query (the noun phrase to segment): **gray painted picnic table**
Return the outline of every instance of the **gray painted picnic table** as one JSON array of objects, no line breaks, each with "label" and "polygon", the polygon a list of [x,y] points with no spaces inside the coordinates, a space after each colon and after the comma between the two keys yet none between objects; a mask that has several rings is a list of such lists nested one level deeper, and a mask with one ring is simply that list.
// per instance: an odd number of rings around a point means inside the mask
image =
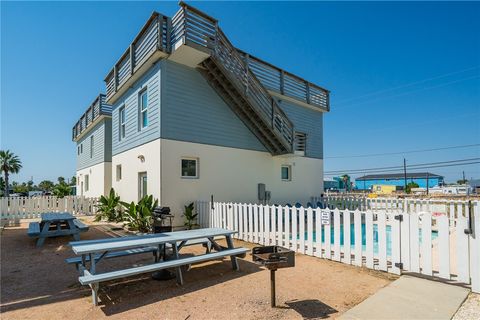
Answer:
[{"label": "gray painted picnic table", "polygon": [[74,216],[69,213],[64,212],[64,213],[41,213],[40,229],[40,233],[38,234],[37,247],[39,247],[43,245],[46,238],[61,236],[67,236],[72,235],[74,240],[80,240],[80,232],[88,230],[88,226],[76,220]]},{"label": "gray painted picnic table", "polygon": [[[70,244],[74,253],[82,258],[75,258],[81,275],[79,279],[80,283],[86,285],[90,285],[92,289],[92,298],[95,306],[98,298],[97,292],[99,282],[121,278],[143,273],[153,272],[168,267],[174,267],[176,270],[176,278],[179,285],[183,284],[183,276],[180,266],[216,259],[226,256],[230,256],[233,269],[238,271],[238,264],[236,258],[248,250],[244,248],[235,248],[233,242],[232,236],[236,231],[229,230],[218,228],[207,228],[203,229],[198,229],[137,236],[71,242]],[[96,264],[111,254],[118,258],[129,254],[123,254],[115,255],[115,253],[131,251],[131,254],[135,254],[135,250],[140,250],[143,248],[154,248],[154,262],[143,266],[97,274],[96,271]],[[185,258],[179,258],[179,250],[190,242],[200,239],[208,239],[209,246],[218,252],[210,253],[208,249],[206,254]],[[171,257],[166,261],[161,262],[158,254],[164,251],[166,245],[171,246],[173,253]],[[227,243],[227,247],[223,247],[216,242],[217,237],[225,237]]]}]

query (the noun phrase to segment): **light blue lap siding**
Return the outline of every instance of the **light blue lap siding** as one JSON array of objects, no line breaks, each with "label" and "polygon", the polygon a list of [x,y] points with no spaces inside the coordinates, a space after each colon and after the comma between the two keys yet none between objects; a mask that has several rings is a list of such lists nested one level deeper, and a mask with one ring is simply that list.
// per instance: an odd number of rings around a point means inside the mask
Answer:
[{"label": "light blue lap siding", "polygon": [[[77,143],[77,169],[81,169],[95,165],[104,162],[111,162],[111,118],[105,118],[88,131]],[[91,139],[93,135],[93,152],[92,157],[90,157]],[[78,155],[78,148],[82,145],[83,152]]]},{"label": "light blue lap siding", "polygon": [[[115,155],[154,140],[160,138],[160,80],[161,76],[160,65],[158,62],[142,77],[117,101],[113,107],[112,116],[112,153]],[[147,114],[148,120],[148,126],[140,130],[139,116],[139,93],[146,88],[148,96],[148,110]],[[125,106],[125,119],[126,125],[125,132],[125,138],[119,139],[119,111],[122,106]]]},{"label": "light blue lap siding", "polygon": [[306,151],[305,157],[318,158],[323,159],[323,112],[313,110],[303,106],[297,105],[289,101],[281,100],[279,104],[282,109],[293,123],[296,131],[299,131],[307,134]]},{"label": "light blue lap siding", "polygon": [[261,151],[266,151],[265,147],[237,116],[207,82],[197,70],[164,59],[162,66],[162,93],[161,134],[162,138],[214,145]]}]

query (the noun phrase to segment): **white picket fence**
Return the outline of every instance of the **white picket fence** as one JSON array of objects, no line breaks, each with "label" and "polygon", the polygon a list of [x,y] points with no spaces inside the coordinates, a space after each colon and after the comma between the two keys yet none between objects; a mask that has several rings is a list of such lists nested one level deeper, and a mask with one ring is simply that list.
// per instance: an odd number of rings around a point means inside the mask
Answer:
[{"label": "white picket fence", "polygon": [[70,196],[62,198],[51,196],[46,196],[42,197],[4,197],[0,198],[0,215],[1,219],[10,221],[22,219],[37,218],[39,217],[41,213],[50,212],[68,212],[74,215],[92,215],[96,213],[96,204],[99,198],[91,198],[75,196]]},{"label": "white picket fence", "polygon": [[[465,211],[455,217],[454,228],[449,224],[450,218],[445,214],[433,214],[429,211],[405,213],[399,210],[346,210],[264,205],[237,203],[213,203],[197,201],[196,207],[201,227],[219,227],[237,231],[236,238],[241,240],[264,245],[280,245],[300,253],[345,263],[398,274],[408,272],[434,276],[471,285],[474,292],[480,292],[480,201],[472,202],[470,217]],[[473,234],[465,234],[471,223]],[[322,212],[327,217],[322,224]]]}]

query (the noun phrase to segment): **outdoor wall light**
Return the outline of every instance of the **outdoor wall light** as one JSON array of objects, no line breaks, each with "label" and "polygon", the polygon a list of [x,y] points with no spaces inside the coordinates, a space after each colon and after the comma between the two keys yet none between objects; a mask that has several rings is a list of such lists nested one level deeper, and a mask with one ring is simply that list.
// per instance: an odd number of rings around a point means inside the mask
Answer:
[{"label": "outdoor wall light", "polygon": [[144,163],[145,161],[145,157],[143,155],[139,155],[138,158],[138,160],[139,158],[141,162]]}]

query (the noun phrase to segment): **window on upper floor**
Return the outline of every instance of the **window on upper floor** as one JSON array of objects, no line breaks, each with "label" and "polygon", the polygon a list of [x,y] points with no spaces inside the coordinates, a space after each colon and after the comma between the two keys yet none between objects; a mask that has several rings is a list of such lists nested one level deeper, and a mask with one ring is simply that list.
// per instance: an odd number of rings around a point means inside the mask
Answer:
[{"label": "window on upper floor", "polygon": [[80,154],[83,154],[83,142],[80,146]]},{"label": "window on upper floor", "polygon": [[124,137],[125,139],[126,127],[125,108],[125,107],[126,106],[122,106],[119,110],[119,140],[122,140]]},{"label": "window on upper floor", "polygon": [[199,177],[198,174],[198,158],[182,158],[181,161],[181,177],[183,178],[187,178],[194,179]]},{"label": "window on upper floor", "polygon": [[148,126],[148,97],[147,90],[145,89],[140,92],[139,97],[139,128],[142,129]]},{"label": "window on upper floor", "polygon": [[77,146],[77,155],[80,155],[80,146]]},{"label": "window on upper floor", "polygon": [[94,150],[94,138],[93,134],[90,138],[90,158],[93,158]]},{"label": "window on upper floor", "polygon": [[284,181],[291,181],[291,166],[289,165],[282,165],[281,168],[281,180]]}]

